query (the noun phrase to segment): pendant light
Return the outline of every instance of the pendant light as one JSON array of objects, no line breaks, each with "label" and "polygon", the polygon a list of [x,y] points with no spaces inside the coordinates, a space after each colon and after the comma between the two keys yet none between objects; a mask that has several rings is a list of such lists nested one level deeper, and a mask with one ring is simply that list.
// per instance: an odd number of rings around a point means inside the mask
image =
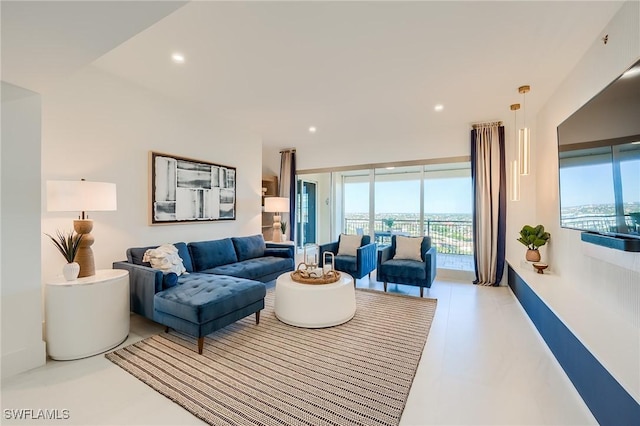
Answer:
[{"label": "pendant light", "polygon": [[523,122],[523,128],[520,129],[519,134],[519,173],[522,175],[529,175],[530,171],[530,129],[526,127],[526,103],[525,96],[530,90],[530,85],[525,85],[518,88],[518,92],[523,95],[523,113],[524,117]]},{"label": "pendant light", "polygon": [[[510,180],[511,187],[509,192],[511,201],[520,201],[520,176],[519,163],[518,159],[515,159],[510,162],[510,168],[509,172]],[[516,144],[517,138],[517,110],[520,109],[520,104],[512,104],[510,108],[514,113],[514,144]]]}]

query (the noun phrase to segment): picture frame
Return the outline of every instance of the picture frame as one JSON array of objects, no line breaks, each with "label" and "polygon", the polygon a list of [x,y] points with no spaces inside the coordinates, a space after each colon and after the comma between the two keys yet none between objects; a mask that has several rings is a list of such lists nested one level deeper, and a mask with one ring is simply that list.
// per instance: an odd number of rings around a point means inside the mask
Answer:
[{"label": "picture frame", "polygon": [[165,224],[186,223],[236,220],[236,168],[220,164],[162,153],[150,151],[150,208],[151,224]]}]

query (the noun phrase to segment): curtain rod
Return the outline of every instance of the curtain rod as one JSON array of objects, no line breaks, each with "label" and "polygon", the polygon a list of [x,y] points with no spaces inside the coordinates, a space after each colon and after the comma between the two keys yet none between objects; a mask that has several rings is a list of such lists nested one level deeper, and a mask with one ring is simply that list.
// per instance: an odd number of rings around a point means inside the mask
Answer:
[{"label": "curtain rod", "polygon": [[500,121],[492,121],[490,122],[486,122],[474,123],[472,124],[472,128],[475,129],[486,127],[502,126],[504,122]]}]

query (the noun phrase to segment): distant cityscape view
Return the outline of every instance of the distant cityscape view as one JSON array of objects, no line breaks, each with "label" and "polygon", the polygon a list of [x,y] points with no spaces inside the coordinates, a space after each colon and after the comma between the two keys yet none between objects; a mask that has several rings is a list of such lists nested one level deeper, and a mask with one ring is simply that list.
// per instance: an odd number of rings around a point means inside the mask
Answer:
[{"label": "distant cityscape view", "polygon": [[[587,230],[592,230],[602,232],[621,232],[617,228],[615,208],[615,204],[610,203],[604,204],[594,204],[566,207],[562,208],[561,213],[561,222],[562,226]],[[628,232],[635,233],[640,232],[640,202],[628,202],[623,204],[623,209],[625,213],[625,222],[628,228]]]},{"label": "distant cityscape view", "polygon": [[[472,220],[471,214],[459,213],[431,213],[425,215],[424,224],[424,235],[431,236],[433,244],[437,246],[439,253],[448,254],[473,255]],[[374,234],[377,242],[381,244],[389,244],[391,234],[413,236],[420,236],[420,215],[415,213],[395,213],[376,213],[374,220]],[[369,217],[368,213],[346,213],[345,218],[344,232],[354,234],[359,232],[368,233]],[[390,229],[384,222],[388,219],[393,219],[393,224]]]},{"label": "distant cityscape view", "polygon": [[[424,185],[421,190],[420,179],[413,174],[404,175],[400,169],[394,174],[388,174],[375,181],[375,191],[372,201],[368,182],[347,182],[344,187],[344,233],[363,233],[373,235],[379,244],[390,244],[392,234],[398,235],[415,236],[426,235],[430,236],[439,253],[468,256],[473,254],[472,221],[472,198],[470,169],[465,172],[457,169],[451,176],[441,171],[429,171],[430,178],[424,178]],[[376,212],[374,218],[373,230],[369,230],[369,205],[375,205]],[[421,197],[424,203],[424,228],[421,229],[420,216]],[[446,174],[436,176],[437,172]],[[461,177],[460,173],[469,173]],[[419,195],[422,189],[423,197]]]}]

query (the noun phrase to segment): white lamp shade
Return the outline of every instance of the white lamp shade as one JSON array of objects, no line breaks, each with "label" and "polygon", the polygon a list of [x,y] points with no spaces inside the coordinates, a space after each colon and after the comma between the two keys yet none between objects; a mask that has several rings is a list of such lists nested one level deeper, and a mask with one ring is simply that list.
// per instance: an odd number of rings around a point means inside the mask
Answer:
[{"label": "white lamp shade", "polygon": [[266,197],[264,200],[264,212],[289,212],[289,198],[283,197]]},{"label": "white lamp shade", "polygon": [[116,185],[112,183],[81,181],[47,181],[47,211],[115,211],[117,208]]}]

